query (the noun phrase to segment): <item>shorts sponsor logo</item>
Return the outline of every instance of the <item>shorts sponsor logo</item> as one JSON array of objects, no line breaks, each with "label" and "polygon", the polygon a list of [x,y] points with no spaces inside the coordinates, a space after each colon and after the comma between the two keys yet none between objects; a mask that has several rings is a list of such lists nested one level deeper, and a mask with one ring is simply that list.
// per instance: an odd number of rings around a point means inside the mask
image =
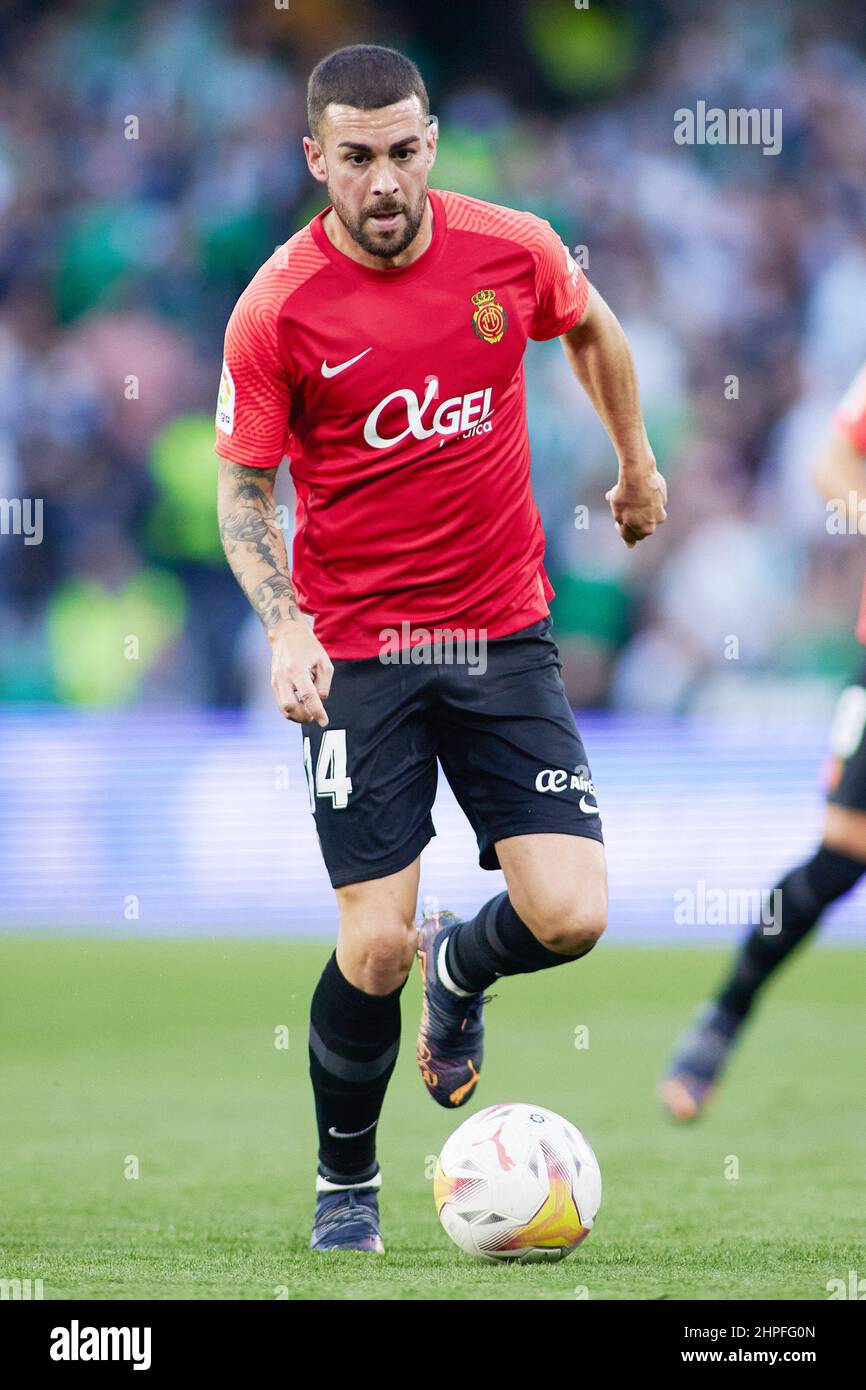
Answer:
[{"label": "shorts sponsor logo", "polygon": [[[436,435],[446,438],[462,433],[466,437],[476,434],[489,432],[492,427],[489,417],[493,413],[491,405],[492,388],[488,387],[446,399],[438,405],[432,415],[428,415],[431,404],[438,397],[439,385],[438,378],[430,376],[423,400],[419,403],[417,394],[412,389],[400,388],[390,393],[375,406],[366,420],[363,433],[364,440],[371,448],[382,449],[391,448],[410,436],[422,441]],[[404,402],[406,425],[400,429],[401,421],[394,421],[391,427],[397,432],[384,436],[379,429],[382,414],[392,403]],[[425,423],[425,417],[429,417],[429,424]]]},{"label": "shorts sponsor logo", "polygon": [[575,790],[583,793],[578,804],[580,810],[586,814],[596,814],[598,810],[597,803],[588,801],[586,794],[597,796],[587,767],[579,766],[571,774],[563,769],[544,769],[537,774],[535,782],[536,790],[543,793],[549,792],[556,793]]}]

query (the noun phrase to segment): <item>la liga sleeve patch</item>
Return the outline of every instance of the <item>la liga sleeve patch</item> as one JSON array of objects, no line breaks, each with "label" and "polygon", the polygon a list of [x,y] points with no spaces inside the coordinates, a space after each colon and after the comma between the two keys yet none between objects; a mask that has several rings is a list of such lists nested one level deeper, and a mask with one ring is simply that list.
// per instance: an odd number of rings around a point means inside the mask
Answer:
[{"label": "la liga sleeve patch", "polygon": [[223,363],[219,389],[215,420],[217,427],[225,434],[230,436],[233,432],[234,422],[236,393],[233,379],[227,363],[224,358]]},{"label": "la liga sleeve patch", "polygon": [[585,310],[589,292],[587,280],[568,248],[549,223],[533,218],[534,225],[530,224],[533,232],[532,246],[536,261],[536,310],[528,336],[536,340],[548,340],[567,331],[579,321]]}]

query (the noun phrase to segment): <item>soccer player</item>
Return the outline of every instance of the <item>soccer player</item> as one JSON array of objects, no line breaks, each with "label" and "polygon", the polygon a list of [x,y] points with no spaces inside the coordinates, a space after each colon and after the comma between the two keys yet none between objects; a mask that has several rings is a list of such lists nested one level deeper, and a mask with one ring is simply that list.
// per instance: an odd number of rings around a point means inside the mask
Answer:
[{"label": "soccer player", "polygon": [[[730,1052],[763,987],[792,951],[808,937],[826,908],[853,889],[866,869],[866,664],[857,683],[842,692],[829,741],[833,759],[822,841],[810,858],[785,874],[771,895],[772,916],[767,910],[761,916],[770,928],[756,924],[746,936],[720,989],[679,1043],[660,1090],[661,1100],[674,1120],[689,1121],[699,1117],[712,1096]],[[866,492],[866,364],[839,406],[816,460],[813,479],[825,499],[844,503],[852,529],[859,530],[859,502]],[[866,643],[866,585],[856,631],[860,641]]]},{"label": "soccer player", "polygon": [[[394,50],[364,44],[332,52],[310,74],[305,152],[312,177],[327,187],[330,204],[265,262],[241,296],[228,324],[217,414],[220,525],[228,561],[268,632],[275,699],[287,719],[303,724],[303,756],[316,830],[339,910],[339,938],[312,998],[308,1051],[320,1141],[312,1248],[381,1251],[375,1131],[400,1042],[400,995],[417,949],[424,979],[423,1019],[416,1053],[424,1082],[435,1100],[450,1109],[470,1099],[481,1069],[483,993],[495,978],[562,966],[590,951],[606,925],[606,877],[601,824],[585,752],[565,695],[549,617],[543,534],[530,487],[523,362],[527,339],[558,339],[607,429],[619,460],[618,480],[607,495],[620,536],[631,547],[665,520],[665,491],[644,428],[632,359],[620,325],[550,227],[537,216],[427,187],[438,135],[416,65]],[[508,887],[466,922],[435,911],[415,927],[420,853],[431,837],[438,760],[476,834],[482,867],[501,867]],[[274,478],[287,455],[298,502],[291,575],[274,503]]]}]

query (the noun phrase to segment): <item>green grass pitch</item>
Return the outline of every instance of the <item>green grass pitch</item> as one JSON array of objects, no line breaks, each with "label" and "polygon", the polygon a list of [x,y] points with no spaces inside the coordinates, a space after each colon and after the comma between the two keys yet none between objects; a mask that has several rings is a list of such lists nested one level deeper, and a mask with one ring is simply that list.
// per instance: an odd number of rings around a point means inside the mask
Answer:
[{"label": "green grass pitch", "polygon": [[[0,941],[0,1209],[0,1278],[42,1279],[45,1299],[661,1299],[825,1299],[827,1281],[864,1268],[861,1215],[866,1194],[861,950],[805,950],[773,988],[735,1060],[718,1104],[699,1126],[682,1131],[663,1119],[654,1088],[672,1040],[717,977],[723,956],[716,950],[618,947],[604,943],[583,963],[501,983],[488,1010],[488,1057],[476,1098],[455,1115],[442,1111],[427,1097],[413,1063],[420,985],[416,972],[404,992],[404,1043],[380,1127],[384,1257],[308,1253],[315,1143],[305,1055],[308,999],[331,945],[323,941],[18,939]],[[488,1266],[460,1254],[440,1228],[432,1202],[432,1159],[460,1117],[506,1099],[533,1101],[564,1113],[586,1133],[601,1160],[605,1196],[595,1231],[570,1259],[549,1267]],[[578,1027],[587,1027],[589,1048],[574,1047]],[[288,1028],[288,1049],[274,1046],[280,1027]]]}]

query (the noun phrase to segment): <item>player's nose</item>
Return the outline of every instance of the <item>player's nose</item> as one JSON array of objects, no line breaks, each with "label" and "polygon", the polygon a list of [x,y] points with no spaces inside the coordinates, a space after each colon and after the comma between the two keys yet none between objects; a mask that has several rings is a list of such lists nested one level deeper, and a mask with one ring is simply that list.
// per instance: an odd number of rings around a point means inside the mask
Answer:
[{"label": "player's nose", "polygon": [[374,168],[373,179],[370,190],[376,197],[392,197],[399,192],[399,183],[396,177],[394,166],[389,163],[385,163]]}]

